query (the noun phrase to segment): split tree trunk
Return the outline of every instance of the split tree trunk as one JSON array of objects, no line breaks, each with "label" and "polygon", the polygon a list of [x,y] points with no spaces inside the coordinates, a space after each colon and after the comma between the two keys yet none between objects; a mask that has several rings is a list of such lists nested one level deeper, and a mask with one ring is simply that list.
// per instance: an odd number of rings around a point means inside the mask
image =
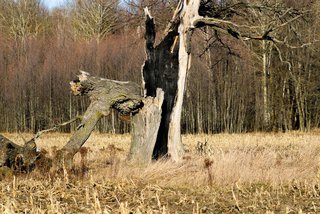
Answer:
[{"label": "split tree trunk", "polygon": [[180,136],[180,118],[176,117],[176,113],[174,114],[177,103],[178,102],[180,106],[180,99],[177,95],[178,90],[179,70],[179,48],[177,44],[179,23],[178,8],[171,22],[166,31],[166,34],[161,42],[155,47],[154,46],[156,33],[154,20],[147,9],[145,9],[146,17],[146,23],[145,21],[146,29],[145,35],[146,43],[146,60],[142,69],[144,82],[145,95],[148,96],[155,97],[157,88],[161,88],[164,92],[164,100],[162,106],[162,112],[160,126],[152,157],[156,159],[164,156],[168,156],[175,160],[178,160],[183,152]]},{"label": "split tree trunk", "polygon": [[[144,162],[149,162],[151,157],[156,159],[162,157],[167,156],[176,161],[181,159],[183,152],[183,148],[181,140],[181,132],[180,125],[183,101],[187,72],[190,67],[191,38],[193,29],[206,24],[207,19],[199,15],[198,11],[200,7],[200,0],[194,0],[190,1],[184,0],[179,3],[171,21],[166,30],[164,38],[155,47],[155,27],[154,20],[147,9],[145,10],[146,16],[146,31],[145,35],[146,43],[146,60],[142,68],[144,93],[144,97],[156,97],[158,87],[164,91],[164,96],[161,111],[146,112],[148,108],[140,115],[134,118],[133,140],[130,153],[129,158],[134,159],[140,159],[144,153],[147,157],[141,159]],[[115,81],[98,79],[92,79],[82,81],[79,77],[81,89],[79,93],[88,93],[91,100],[91,104],[86,112],[82,122],[77,131],[64,148],[69,153],[73,155],[77,152],[89,136],[93,128],[102,115],[108,115],[110,107],[114,108],[114,104],[118,102],[120,95],[120,100],[132,102],[138,111],[141,107],[142,102],[141,97],[137,97],[138,93],[132,93],[125,88],[131,86],[119,81],[115,86]],[[159,130],[151,134],[146,128],[149,122],[153,130],[157,130],[157,123],[160,119],[160,125]],[[88,90],[84,83],[93,81]],[[153,147],[153,139],[156,138],[152,156],[150,152]],[[78,88],[78,83],[74,81],[74,86]],[[155,116],[155,121],[151,121],[151,116]],[[96,88],[97,80],[100,87]],[[140,91],[135,86],[136,92]],[[161,102],[155,104],[161,106]],[[154,107],[150,107],[150,109],[157,109]],[[161,112],[161,119],[158,117]],[[135,126],[140,123],[140,127]]]},{"label": "split tree trunk", "polygon": [[[75,95],[89,95],[91,102],[77,130],[63,149],[63,156],[65,164],[70,167],[75,153],[79,151],[81,147],[87,140],[95,126],[102,116],[108,115],[110,108],[115,108],[122,114],[127,115],[131,115],[138,112],[143,105],[147,104],[140,113],[133,117],[132,143],[130,153],[128,158],[134,162],[149,163],[152,158],[159,158],[167,155],[171,157],[175,160],[179,159],[183,151],[180,136],[180,118],[184,86],[185,75],[182,77],[183,83],[179,86],[183,88],[178,90],[179,70],[178,48],[177,43],[179,17],[176,14],[172,23],[167,30],[167,34],[160,44],[154,48],[155,36],[155,28],[153,19],[146,9],[146,51],[147,59],[143,67],[144,86],[146,99],[142,100],[140,87],[136,84],[129,82],[121,82],[94,77],[90,77],[88,73],[84,72],[79,76],[79,80],[71,82],[71,87]],[[125,111],[122,110],[126,103],[133,106]],[[161,91],[157,88],[161,88],[164,92]]]},{"label": "split tree trunk", "polygon": [[180,160],[183,154],[183,148],[181,140],[181,116],[187,73],[191,64],[191,38],[193,29],[200,23],[201,18],[198,13],[200,6],[200,0],[186,1],[180,1],[178,5],[171,21],[167,28],[164,37],[156,47],[154,47],[155,37],[155,28],[154,21],[148,10],[145,10],[146,16],[146,52],[147,58],[143,67],[143,75],[145,83],[145,93],[149,96],[155,96],[156,88],[161,88],[165,92],[162,110],[162,117],[156,144],[154,150],[154,157],[157,158],[168,155],[172,159],[176,161]]},{"label": "split tree trunk", "polygon": [[134,163],[143,164],[147,164],[151,162],[155,143],[157,138],[161,117],[161,107],[163,102],[164,92],[160,89],[156,89],[156,97],[149,97],[143,98],[141,95],[141,89],[138,84],[131,82],[123,82],[95,77],[91,77],[88,72],[81,72],[78,79],[71,82],[71,89],[74,95],[88,95],[91,101],[90,105],[84,115],[80,125],[69,141],[60,152],[57,153],[58,165],[62,166],[63,163],[68,168],[72,168],[72,160],[75,153],[77,153],[89,137],[95,126],[102,116],[105,116],[109,114],[111,108],[117,110],[121,116],[129,116],[132,120],[132,143],[128,159]]}]

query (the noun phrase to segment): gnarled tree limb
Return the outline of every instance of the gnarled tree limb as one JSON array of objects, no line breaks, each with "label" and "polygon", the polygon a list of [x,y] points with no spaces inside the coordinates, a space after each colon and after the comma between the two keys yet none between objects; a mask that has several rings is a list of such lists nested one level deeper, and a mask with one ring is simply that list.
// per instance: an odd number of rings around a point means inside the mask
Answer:
[{"label": "gnarled tree limb", "polygon": [[81,122],[76,131],[68,142],[63,148],[62,150],[64,154],[65,163],[70,167],[74,154],[77,153],[89,137],[97,122],[104,116],[108,115],[110,112],[110,108],[117,110],[122,115],[128,115],[130,116],[138,113],[139,109],[143,107],[143,103],[141,93],[141,89],[139,85],[133,82],[125,82],[90,76],[90,74],[80,70],[81,73],[76,80],[70,81],[71,89],[74,95],[88,95],[91,102],[83,117]]}]

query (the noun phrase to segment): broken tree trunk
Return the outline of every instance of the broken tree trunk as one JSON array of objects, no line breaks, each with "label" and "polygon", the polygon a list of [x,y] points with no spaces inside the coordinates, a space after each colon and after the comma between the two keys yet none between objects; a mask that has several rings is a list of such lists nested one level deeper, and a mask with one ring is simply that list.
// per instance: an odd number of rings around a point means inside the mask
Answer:
[{"label": "broken tree trunk", "polygon": [[132,140],[130,151],[128,156],[128,160],[140,164],[149,164],[151,161],[153,152],[157,137],[161,119],[161,109],[164,97],[164,93],[161,89],[157,89],[157,93],[155,98],[151,97],[148,97],[144,99],[143,98],[144,106],[139,112],[139,113],[133,116],[132,123],[132,128],[131,132]]},{"label": "broken tree trunk", "polygon": [[168,149],[173,159],[179,160],[181,157],[182,144],[181,141],[181,119],[183,100],[184,96],[187,73],[190,68],[191,64],[191,39],[194,26],[193,25],[194,18],[198,17],[198,12],[200,5],[200,0],[189,1],[185,0],[183,4],[179,13],[180,17],[180,21],[178,29],[179,35],[179,50],[178,59],[179,65],[177,87],[174,106],[172,110],[170,124],[169,128]]},{"label": "broken tree trunk", "polygon": [[167,156],[176,161],[180,160],[183,154],[183,148],[181,140],[181,118],[183,102],[187,73],[190,68],[191,62],[191,39],[193,30],[203,24],[202,17],[198,14],[200,6],[200,0],[180,0],[173,16],[165,32],[165,35],[158,45],[154,47],[156,33],[154,21],[147,8],[145,9],[146,19],[145,25],[146,27],[145,37],[146,41],[146,60],[142,70],[143,74],[145,94],[148,96],[155,96],[157,88],[161,88],[165,93],[162,108],[162,117],[157,139],[153,154],[155,158]]},{"label": "broken tree trunk", "polygon": [[0,136],[0,167],[7,167],[13,170],[14,171],[23,171],[28,172],[34,168],[36,160],[38,159],[40,155],[40,151],[38,150],[37,149],[34,138],[29,141],[25,142],[24,146],[21,146],[13,142],[7,138],[1,135]]},{"label": "broken tree trunk", "polygon": [[[191,62],[191,40],[194,29],[206,26],[210,26],[218,33],[228,34],[242,41],[245,41],[253,39],[258,40],[265,40],[276,41],[269,34],[274,30],[268,27],[262,36],[256,36],[247,27],[234,23],[228,19],[237,13],[235,9],[243,8],[243,12],[248,12],[248,8],[259,10],[265,8],[263,7],[252,6],[248,3],[234,4],[235,8],[230,6],[216,11],[216,1],[186,0],[180,0],[172,19],[166,30],[165,35],[158,45],[154,47],[155,39],[155,27],[154,20],[147,9],[145,10],[146,16],[146,31],[145,35],[146,43],[146,52],[147,58],[142,70],[144,79],[145,90],[145,94],[149,96],[154,96],[157,88],[162,88],[165,94],[162,109],[162,117],[154,152],[154,157],[157,158],[168,155],[174,160],[178,160],[182,157],[183,151],[181,140],[181,134],[180,125],[183,102],[187,73],[190,68]],[[296,15],[285,22],[285,25],[302,15]],[[274,26],[275,29],[285,26],[282,24],[278,26]],[[240,32],[241,27],[249,32]],[[286,14],[290,10],[281,10]],[[271,7],[265,7],[266,11]],[[180,42],[176,42],[178,38]]]},{"label": "broken tree trunk", "polygon": [[[157,134],[149,137],[152,139],[156,136],[156,142],[153,151],[152,157],[157,158],[168,156],[174,160],[180,160],[183,153],[180,125],[183,102],[187,73],[190,68],[191,62],[191,42],[192,34],[194,29],[208,25],[213,27],[217,31],[222,32],[243,40],[251,39],[255,39],[255,37],[237,32],[233,28],[239,26],[229,21],[223,20],[224,15],[220,19],[210,12],[213,7],[200,0],[180,0],[172,19],[165,32],[163,39],[155,47],[155,39],[156,33],[154,21],[147,8],[145,11],[146,17],[145,23],[146,27],[145,40],[146,38],[146,59],[142,69],[144,92],[144,96],[156,97],[158,87],[164,91],[164,97],[161,109],[161,117],[160,126]],[[138,87],[128,83],[96,78],[88,78],[84,74],[80,77],[78,82],[73,82],[76,93],[89,95],[91,103],[77,131],[64,148],[72,154],[78,151],[89,136],[97,121],[104,115],[108,114],[111,106],[121,112],[123,102],[133,106],[139,110],[142,106],[143,102]],[[145,145],[145,143],[137,143],[132,145],[132,150],[131,158],[136,156],[134,151],[138,151],[137,145]],[[268,34],[272,31],[267,31],[264,37],[256,37],[259,39],[269,39]],[[148,147],[147,161],[150,160],[149,151],[153,144]],[[137,127],[135,130],[138,134],[140,132],[145,134],[150,132],[143,132],[144,127],[139,132]],[[145,117],[140,121],[151,121]],[[128,90],[128,87],[132,87],[136,90]],[[136,122],[141,124],[137,117]],[[133,138],[134,141],[139,138]],[[119,93],[119,90],[124,92]]]},{"label": "broken tree trunk", "polygon": [[161,109],[164,93],[160,88],[156,90],[156,97],[149,97],[143,98],[141,95],[141,89],[138,84],[131,82],[123,82],[90,76],[89,73],[81,71],[81,75],[79,75],[77,80],[70,82],[72,91],[74,95],[88,95],[91,101],[90,105],[85,113],[81,122],[76,131],[64,148],[57,153],[58,166],[62,167],[63,165],[68,168],[72,168],[72,161],[74,154],[78,152],[90,135],[100,118],[109,114],[111,107],[119,112],[121,116],[130,116],[132,120],[131,122],[132,126],[132,142],[130,151],[128,157],[129,161],[142,165],[150,163],[152,159],[152,155],[157,136],[161,118]]},{"label": "broken tree trunk", "polygon": [[[221,11],[215,11],[215,1],[187,0],[180,0],[173,16],[165,32],[163,39],[155,47],[155,38],[156,34],[154,20],[147,9],[145,10],[146,18],[145,24],[146,28],[145,38],[146,40],[146,59],[142,71],[144,82],[144,96],[156,97],[158,87],[164,91],[164,97],[161,109],[161,117],[160,126],[157,135],[152,157],[157,158],[167,156],[174,160],[180,160],[183,153],[183,147],[181,141],[181,134],[180,125],[182,109],[187,73],[191,64],[191,41],[193,30],[205,26],[211,26],[218,33],[228,34],[242,41],[246,41],[251,39],[277,41],[269,34],[274,30],[269,27],[262,36],[255,37],[249,28],[236,24],[229,20],[236,13],[233,7],[227,8],[221,8]],[[65,149],[77,151],[88,137],[94,126],[101,116],[108,113],[110,106],[115,107],[114,103],[118,99],[113,99],[110,103],[110,97],[105,95],[110,91],[105,91],[95,96],[95,89],[91,90],[92,86],[88,91],[89,96],[96,97],[92,102],[83,120],[82,125],[66,146]],[[133,144],[131,157],[135,157],[135,151],[139,150],[138,145],[146,145],[145,142]],[[285,25],[297,19],[300,14],[278,26],[273,26],[275,29]],[[235,8],[239,8],[243,7],[245,13],[249,7],[254,8],[245,3],[240,3]],[[133,104],[138,106],[142,102],[141,97],[133,99]],[[139,121],[136,117],[137,123],[150,122],[147,115]],[[146,134],[150,132],[144,132],[135,128],[136,133]],[[153,144],[148,146],[146,155],[150,155],[149,151]],[[242,28],[247,29],[247,33],[239,31]],[[286,15],[290,10],[283,10]],[[262,10],[265,6],[255,8]],[[105,84],[109,84],[110,80],[106,80]],[[117,93],[117,90],[112,90],[112,93]],[[149,137],[154,139],[155,134]],[[125,88],[125,83],[120,86]],[[131,102],[130,95],[127,99]],[[145,158],[149,161],[150,157]],[[135,140],[140,138],[132,138]],[[101,100],[99,96],[103,97]]]},{"label": "broken tree trunk", "polygon": [[172,20],[166,31],[166,35],[156,47],[154,47],[155,39],[155,25],[154,20],[147,9],[145,9],[146,19],[145,23],[146,29],[145,35],[146,43],[146,60],[142,69],[144,82],[145,95],[148,96],[155,97],[156,95],[157,88],[161,88],[164,92],[164,100],[162,106],[162,111],[160,127],[157,136],[155,147],[153,153],[153,157],[157,159],[164,156],[168,156],[175,160],[179,160],[183,153],[183,149],[180,137],[180,119],[174,115],[180,112],[176,112],[177,104],[182,105],[180,98],[180,96],[176,93],[181,90],[178,85],[178,80],[182,78],[179,75],[179,49],[177,45],[179,21],[178,13],[180,12],[179,5]]},{"label": "broken tree trunk", "polygon": [[[143,67],[143,72],[145,97],[156,97],[158,94],[160,98],[154,99],[151,103],[152,98],[146,98],[146,103],[150,103],[142,113],[133,118],[133,140],[129,156],[129,159],[141,163],[149,163],[152,158],[159,158],[167,155],[176,160],[180,159],[183,151],[180,135],[180,118],[183,94],[176,95],[178,91],[183,93],[184,87],[178,89],[179,71],[178,50],[177,41],[179,22],[178,14],[180,9],[177,9],[173,19],[167,30],[167,34],[160,44],[154,47],[155,37],[155,28],[153,19],[146,9],[146,52],[147,58]],[[81,72],[79,79],[71,82],[71,89],[75,95],[88,95],[91,101],[90,105],[85,113],[81,123],[72,137],[62,150],[62,156],[57,159],[63,159],[67,167],[71,167],[72,159],[74,155],[86,141],[100,118],[109,114],[110,108],[114,108],[124,115],[132,115],[138,112],[144,105],[141,94],[141,89],[137,84],[130,82],[123,82],[95,77],[91,77],[85,72]],[[161,93],[157,94],[157,88],[161,88],[164,92],[164,99]],[[151,126],[154,131],[145,130]],[[160,111],[158,106],[162,106]],[[160,128],[158,123],[160,120]]]},{"label": "broken tree trunk", "polygon": [[80,149],[89,137],[95,126],[102,116],[108,115],[110,111],[110,108],[115,108],[122,116],[130,116],[136,114],[143,105],[140,86],[133,82],[124,82],[90,76],[89,73],[81,71],[81,75],[79,75],[77,80],[70,82],[71,88],[74,95],[88,95],[91,102],[83,117],[80,125],[78,126],[76,131],[68,142],[63,148],[61,153],[58,155],[64,155],[58,159],[63,159],[67,167],[71,167],[73,157]]}]

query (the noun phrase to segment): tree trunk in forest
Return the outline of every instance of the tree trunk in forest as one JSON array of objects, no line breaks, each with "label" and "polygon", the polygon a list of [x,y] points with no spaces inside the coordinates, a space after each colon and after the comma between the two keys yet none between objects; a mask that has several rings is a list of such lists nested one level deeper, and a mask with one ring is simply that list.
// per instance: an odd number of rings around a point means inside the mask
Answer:
[{"label": "tree trunk in forest", "polygon": [[[155,25],[153,19],[146,8],[146,60],[142,69],[144,81],[145,96],[154,97],[159,96],[157,104],[150,105],[139,115],[134,118],[133,140],[129,159],[136,161],[149,162],[152,157],[157,158],[165,156],[169,156],[174,160],[179,160],[183,153],[180,130],[180,124],[184,90],[187,70],[189,69],[191,32],[189,28],[184,26],[192,25],[187,21],[191,21],[189,14],[192,9],[198,10],[199,6],[191,6],[186,9],[179,3],[172,20],[166,31],[164,39],[154,48],[155,36]],[[88,73],[82,72],[78,80],[71,82],[71,87],[75,95],[82,94],[80,95],[88,94],[91,102],[77,130],[63,149],[66,164],[70,166],[74,154],[78,151],[88,138],[94,127],[101,117],[108,114],[111,107],[116,109],[121,113],[131,115],[138,112],[143,105],[140,88],[132,83],[128,82],[121,82],[93,77],[89,77]],[[158,130],[157,124],[157,120],[161,120],[159,130],[148,137],[142,135],[150,135],[149,130],[145,130],[146,126],[150,125],[153,130]],[[164,91],[163,104],[161,101],[162,95],[156,92],[159,87]],[[148,125],[144,122],[151,122],[150,117],[154,115],[157,119]],[[147,142],[147,139],[152,139],[157,138],[153,149],[152,141]],[[142,156],[143,151],[147,152],[150,156],[143,159]],[[162,109],[157,111],[153,105],[162,105]],[[188,17],[184,21],[180,21],[186,13]],[[139,149],[137,145],[143,145],[145,149]],[[179,34],[179,45],[177,45],[177,40]],[[146,138],[143,141],[137,142],[143,138]],[[128,108],[123,112],[123,107]],[[149,154],[152,148],[153,154]],[[147,112],[149,108],[152,112]],[[158,115],[161,111],[161,117]]]},{"label": "tree trunk in forest", "polygon": [[[220,18],[210,17],[210,12],[206,5],[200,5],[201,0],[180,0],[172,19],[167,28],[163,39],[155,47],[155,23],[147,8],[145,9],[146,19],[145,23],[146,27],[145,37],[146,41],[146,59],[142,69],[143,81],[144,99],[140,96],[141,90],[136,84],[129,82],[122,82],[94,77],[88,77],[88,73],[83,72],[79,79],[71,83],[74,90],[75,94],[88,94],[91,101],[91,103],[85,114],[81,124],[77,129],[74,135],[63,149],[66,153],[72,156],[77,152],[87,139],[96,124],[102,116],[109,114],[110,108],[118,110],[121,114],[133,116],[143,107],[144,101],[147,105],[141,112],[141,114],[133,117],[133,140],[131,150],[129,155],[129,159],[145,163],[149,163],[152,157],[156,159],[162,157],[167,156],[176,161],[181,159],[183,152],[183,148],[181,140],[181,130],[180,126],[183,102],[187,73],[190,68],[191,62],[191,41],[192,33],[195,28],[206,26],[211,26],[218,32],[230,35],[243,41],[252,39],[272,41],[272,37],[268,35],[272,30],[268,29],[262,36],[258,36],[242,34],[232,28],[240,28],[237,24],[224,20],[225,15]],[[235,129],[232,121],[235,116],[229,112],[233,102],[233,99],[226,99],[226,105],[227,111],[225,117],[225,126],[231,130]],[[158,88],[163,89],[164,95],[157,93]],[[201,17],[198,13],[202,8]],[[264,104],[268,104],[266,98]],[[154,121],[150,120],[154,117]]]},{"label": "tree trunk in forest", "polygon": [[270,124],[270,116],[269,107],[268,94],[269,96],[268,89],[268,85],[267,81],[268,77],[268,63],[269,59],[268,59],[270,54],[269,53],[268,41],[262,40],[262,45],[261,43],[262,49],[262,90],[263,104],[262,108],[263,114],[263,127],[264,129],[268,129]]},{"label": "tree trunk in forest", "polygon": [[72,161],[74,154],[78,152],[83,144],[86,142],[98,121],[104,116],[109,115],[111,107],[116,110],[123,116],[128,116],[132,118],[132,143],[128,159],[134,163],[143,164],[148,164],[152,159],[152,155],[157,136],[162,114],[161,115],[162,110],[161,109],[164,97],[164,92],[160,89],[156,89],[156,98],[150,97],[143,98],[141,95],[141,89],[138,84],[131,82],[123,82],[95,77],[91,77],[88,73],[82,71],[77,80],[70,82],[72,91],[74,95],[88,95],[91,101],[89,106],[82,119],[81,123],[69,141],[58,154],[57,152],[58,165],[64,164],[68,168],[72,168]]}]

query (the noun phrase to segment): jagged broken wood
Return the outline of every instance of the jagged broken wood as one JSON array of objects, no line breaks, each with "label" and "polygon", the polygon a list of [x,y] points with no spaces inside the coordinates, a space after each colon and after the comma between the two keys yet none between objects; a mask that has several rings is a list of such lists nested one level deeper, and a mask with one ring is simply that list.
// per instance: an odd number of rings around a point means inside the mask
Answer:
[{"label": "jagged broken wood", "polygon": [[[292,9],[284,8],[278,4],[270,3],[266,1],[260,5],[242,2],[233,4],[227,4],[222,7],[215,1],[210,0],[206,1],[198,0],[180,0],[162,39],[160,40],[159,44],[155,46],[155,39],[156,33],[154,20],[147,8],[145,11],[146,17],[146,31],[145,35],[146,43],[146,60],[143,69],[143,73],[145,94],[149,96],[154,96],[157,88],[162,88],[165,94],[162,109],[162,117],[153,156],[156,158],[168,156],[174,160],[181,160],[183,153],[180,125],[187,73],[191,66],[192,36],[194,30],[206,26],[210,26],[215,32],[216,38],[221,33],[232,36],[243,42],[250,40],[264,40],[276,42],[277,41],[272,32],[303,16],[297,13]],[[256,27],[253,22],[246,25],[240,25],[233,22],[233,17],[237,15],[239,17],[246,13],[255,14],[260,11],[265,11],[267,16],[279,17],[274,14],[282,14],[278,21],[268,23],[268,27],[261,32],[255,32]]]},{"label": "jagged broken wood", "polygon": [[0,168],[5,167],[12,169],[14,171],[24,171],[28,172],[34,168],[36,160],[40,157],[40,150],[38,150],[35,141],[34,137],[30,141],[24,142],[26,143],[22,146],[18,145],[2,135],[0,135]]},{"label": "jagged broken wood", "polygon": [[[237,13],[231,7],[225,12],[231,16],[226,16],[222,14],[215,13],[214,1],[189,0],[180,0],[172,18],[165,32],[163,39],[161,39],[158,45],[155,45],[155,39],[156,33],[154,20],[147,8],[145,11],[146,17],[145,25],[146,29],[145,37],[146,41],[146,59],[142,69],[144,97],[157,97],[157,88],[161,88],[164,92],[163,102],[161,108],[161,113],[160,126],[157,133],[151,136],[150,139],[156,138],[152,156],[149,154],[153,143],[150,147],[141,149],[146,149],[148,158],[142,159],[149,161],[150,157],[157,158],[168,156],[174,160],[179,160],[182,158],[183,148],[181,141],[181,135],[180,124],[187,73],[191,65],[191,44],[192,34],[195,29],[205,26],[212,26],[215,31],[219,32],[223,32],[243,41],[251,39],[264,40],[272,40],[271,34],[272,30],[268,29],[260,36],[240,32],[241,26],[235,24],[225,18],[231,19],[232,15]],[[109,113],[110,108],[114,108],[124,115],[135,115],[142,107],[144,102],[141,93],[141,89],[137,84],[129,82],[122,82],[94,77],[90,77],[86,72],[82,72],[78,80],[72,82],[71,86],[75,94],[86,94],[90,97],[91,103],[85,114],[80,126],[67,144],[63,149],[72,157],[80,148],[87,139],[99,119],[103,116]],[[131,159],[138,156],[133,155],[143,152],[136,152],[137,147],[131,148]],[[139,131],[137,127],[134,126],[135,131],[141,135],[149,133],[150,132],[143,132],[146,126]],[[146,118],[139,120],[137,116],[135,123],[140,123],[150,121]],[[245,3],[238,6],[246,8],[251,8]],[[140,136],[132,139],[142,139]],[[147,145],[140,141],[141,145]],[[259,10],[262,8],[255,8]]]},{"label": "jagged broken wood", "polygon": [[179,75],[179,47],[177,42],[179,34],[178,29],[180,21],[179,15],[181,3],[180,2],[169,25],[166,30],[164,37],[156,47],[155,42],[156,33],[154,20],[147,8],[145,10],[145,24],[146,30],[145,34],[146,44],[146,59],[142,69],[144,84],[145,95],[147,96],[156,97],[157,88],[161,88],[164,92],[164,100],[162,106],[162,112],[160,125],[155,146],[153,153],[153,157],[157,159],[166,156],[168,156],[174,160],[179,160],[183,153],[183,148],[180,137],[180,119],[175,117],[179,114],[180,109],[179,105],[182,105],[181,92],[185,89],[181,88],[181,84],[176,84],[184,77]]},{"label": "jagged broken wood", "polygon": [[[273,37],[272,32],[299,18],[303,14],[296,14],[295,10],[282,9],[277,6],[262,5],[261,7],[247,3],[233,4],[216,12],[215,1],[187,0],[180,0],[172,18],[165,32],[163,39],[155,47],[155,25],[154,20],[147,9],[145,10],[146,18],[146,31],[145,35],[146,43],[146,60],[142,69],[144,97],[148,96],[157,98],[143,98],[139,85],[132,82],[123,82],[90,76],[87,72],[81,72],[78,79],[70,83],[74,95],[88,95],[91,103],[75,133],[61,151],[64,158],[71,160],[73,156],[87,140],[95,126],[101,117],[109,114],[110,108],[114,108],[122,115],[133,117],[133,141],[128,159],[149,163],[152,157],[156,158],[168,156],[175,160],[180,160],[183,153],[181,138],[180,124],[186,78],[191,62],[191,41],[193,29],[210,26],[218,33],[228,34],[242,41],[253,40],[266,40],[275,43],[285,43]],[[280,14],[280,23],[272,21],[270,26],[264,30],[260,36],[252,33],[256,26],[246,25],[237,25],[231,21],[232,16],[237,13],[238,8],[244,8],[243,14],[251,11],[246,9],[273,11],[273,14]],[[1,154],[7,161],[8,154],[17,154],[24,149],[13,146],[13,150],[9,153],[6,146],[1,146],[0,150],[5,152]],[[10,155],[9,163],[15,163]],[[281,54],[277,46],[275,46],[281,59]],[[163,93],[157,93],[159,87]],[[291,18],[284,19],[284,14]],[[145,101],[147,105],[142,110]],[[11,147],[11,143],[4,144]],[[142,114],[137,114],[140,109]],[[248,31],[244,32],[242,28]]]}]

